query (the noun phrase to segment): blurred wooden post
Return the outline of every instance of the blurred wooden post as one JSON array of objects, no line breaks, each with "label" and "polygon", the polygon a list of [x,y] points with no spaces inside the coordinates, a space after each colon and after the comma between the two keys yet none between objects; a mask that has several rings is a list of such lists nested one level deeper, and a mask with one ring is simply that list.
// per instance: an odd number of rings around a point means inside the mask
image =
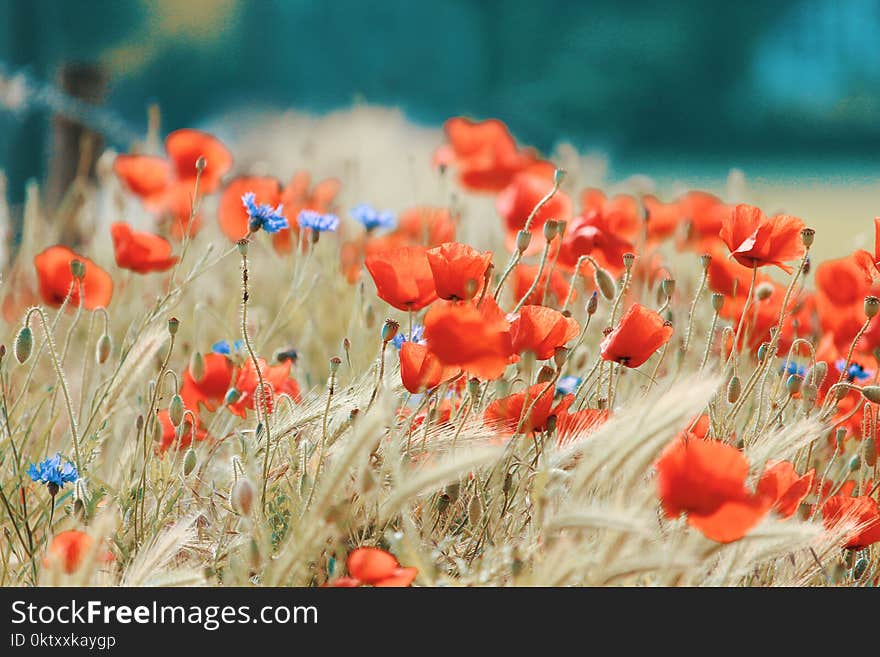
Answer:
[{"label": "blurred wooden post", "polygon": [[[104,137],[71,117],[55,114],[52,119],[52,134],[47,183],[46,201],[50,212],[56,211],[80,171],[90,180],[94,179],[96,162],[104,147]],[[66,63],[59,68],[57,84],[65,94],[93,105],[101,104],[105,98],[108,82],[106,73],[99,65],[92,63]],[[76,226],[66,225],[61,227],[61,240],[73,247],[82,239]],[[72,217],[72,213],[65,212],[57,215],[63,222]]]}]

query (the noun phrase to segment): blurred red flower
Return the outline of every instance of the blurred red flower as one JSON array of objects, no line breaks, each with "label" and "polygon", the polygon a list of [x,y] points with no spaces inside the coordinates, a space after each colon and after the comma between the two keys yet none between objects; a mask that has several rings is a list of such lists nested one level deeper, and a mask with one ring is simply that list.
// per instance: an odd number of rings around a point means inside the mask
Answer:
[{"label": "blurred red flower", "polygon": [[172,255],[172,247],[170,243],[160,236],[147,232],[135,231],[125,222],[116,222],[111,225],[111,236],[113,241],[115,257],[118,266],[138,273],[161,272],[170,269],[177,262],[178,258]]},{"label": "blurred red flower", "polygon": [[441,364],[435,355],[431,353],[425,345],[407,341],[402,344],[399,354],[401,378],[404,386],[410,393],[415,394],[430,390],[441,384],[457,378],[461,373],[461,369],[455,366],[446,367]]},{"label": "blurred red flower", "polygon": [[34,257],[40,295],[46,304],[56,308],[61,306],[70,291],[74,279],[71,270],[71,261],[78,260],[85,266],[85,273],[82,281],[73,288],[67,308],[76,308],[80,302],[80,295],[82,290],[82,302],[85,309],[92,310],[100,306],[106,307],[111,301],[113,289],[113,281],[109,274],[89,259],[62,245],[56,245],[47,248]]},{"label": "blurred red flower", "polygon": [[434,279],[425,248],[420,246],[405,246],[399,248],[367,256],[365,264],[377,287],[377,295],[395,308],[405,311],[418,311],[433,302],[437,297]]}]

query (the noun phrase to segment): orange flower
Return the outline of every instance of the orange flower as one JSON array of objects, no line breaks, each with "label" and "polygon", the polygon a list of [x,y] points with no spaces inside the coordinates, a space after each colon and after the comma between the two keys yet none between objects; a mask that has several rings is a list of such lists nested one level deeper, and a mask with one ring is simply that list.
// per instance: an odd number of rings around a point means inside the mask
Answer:
[{"label": "orange flower", "polygon": [[[496,430],[504,432],[515,432],[528,433],[545,430],[548,419],[551,415],[558,415],[564,413],[573,401],[573,395],[567,395],[557,406],[553,408],[554,386],[547,383],[538,383],[529,387],[527,391],[512,394],[494,401],[488,405],[484,413],[484,421]],[[523,418],[525,411],[531,407],[528,419]]]},{"label": "orange flower", "polygon": [[659,314],[638,304],[633,304],[624,315],[615,329],[608,334],[600,345],[602,359],[619,363],[631,368],[638,367],[671,338],[674,328],[662,319]]},{"label": "orange flower", "polygon": [[[569,292],[570,283],[557,268],[553,268],[552,273],[547,266],[541,272],[540,278],[533,292],[525,299],[524,304],[539,305],[543,299],[554,299],[557,305],[563,304]],[[539,264],[531,265],[520,263],[515,268],[513,272],[513,282],[516,299],[522,299],[530,289],[535,278],[538,274]],[[572,291],[571,300],[577,299],[576,291]]]},{"label": "orange flower", "polygon": [[519,149],[504,123],[496,119],[475,122],[463,117],[455,117],[445,121],[444,130],[449,142],[438,150],[434,157],[435,163],[443,165],[458,165],[461,185],[475,191],[499,191],[509,184],[514,175],[525,170],[529,170],[552,180],[555,169],[551,163],[538,160],[531,150]]},{"label": "orange flower", "polygon": [[[723,251],[723,247],[713,244],[710,253],[712,257],[707,270],[708,278],[708,285],[711,290],[726,296],[719,315],[727,319],[738,320],[741,315],[745,305],[751,283],[752,270],[729,258]],[[759,273],[756,278],[756,285],[771,279]]]},{"label": "orange flower", "polygon": [[679,248],[690,247],[699,252],[708,250],[719,241],[719,234],[723,223],[733,209],[714,195],[701,191],[690,191],[678,199],[678,204],[682,219],[687,222],[688,229],[683,241],[679,242]]},{"label": "orange flower", "polygon": [[402,344],[399,355],[402,384],[410,393],[415,394],[430,390],[441,384],[457,378],[461,373],[461,369],[457,367],[444,367],[430,351],[424,345],[408,341]]},{"label": "orange flower", "polygon": [[[201,173],[199,194],[210,194],[218,189],[221,179],[232,167],[232,155],[221,142],[209,134],[194,129],[181,129],[171,133],[166,137],[165,146],[168,158],[143,155],[118,155],[114,162],[114,171],[129,191],[138,196],[146,209],[153,212],[171,215],[174,220],[172,231],[177,237],[181,237],[187,226],[191,210],[191,197],[195,191],[196,163],[201,156],[206,159],[206,167]],[[193,221],[193,232],[197,231],[198,221]]]},{"label": "orange flower", "polygon": [[442,244],[427,251],[426,255],[432,273],[437,294],[441,299],[452,300],[469,300],[478,294],[483,287],[485,274],[492,260],[492,252],[482,253],[467,245],[456,242]]},{"label": "orange flower", "polygon": [[[632,243],[620,237],[610,229],[601,214],[592,213],[576,217],[566,231],[563,237],[558,258],[560,265],[572,270],[576,267],[579,257],[589,255],[596,259],[600,265],[614,272],[620,272],[624,269],[623,254],[636,251]],[[591,266],[585,262],[581,272],[585,277]]]},{"label": "orange flower", "polygon": [[360,547],[351,552],[347,559],[347,568],[350,576],[337,579],[332,585],[338,587],[354,587],[362,585],[369,585],[377,587],[407,587],[411,585],[418,572],[416,568],[410,567],[402,567],[394,556],[383,550],[373,547]]},{"label": "orange flower", "polygon": [[486,296],[478,308],[472,303],[439,303],[430,309],[424,319],[424,336],[428,348],[443,365],[459,367],[480,379],[495,379],[502,375],[513,354],[511,343],[510,326],[503,313],[491,296]]},{"label": "orange flower", "polygon": [[660,201],[656,196],[647,195],[642,199],[646,212],[646,218],[647,236],[649,241],[658,242],[674,235],[683,218],[682,209],[678,200],[667,203]]},{"label": "orange flower", "polygon": [[82,302],[84,307],[89,310],[102,306],[106,307],[112,298],[113,282],[109,274],[92,261],[63,245],[55,245],[46,249],[34,257],[34,264],[37,272],[39,292],[44,302],[51,307],[60,307],[70,291],[74,279],[71,270],[71,261],[78,260],[85,265],[85,274],[82,282],[74,287],[69,303],[70,309],[79,306],[81,291],[83,295]]},{"label": "orange flower", "polygon": [[792,268],[783,263],[801,258],[805,250],[800,235],[805,226],[801,219],[788,215],[779,215],[769,218],[757,207],[739,203],[723,222],[720,232],[720,237],[727,245],[735,259],[746,267],[777,266],[791,274]]},{"label": "orange flower", "polygon": [[845,549],[859,550],[880,541],[880,508],[876,500],[868,496],[851,497],[847,494],[838,494],[826,500],[822,508],[823,522],[827,529],[832,529],[842,522],[852,523],[854,527],[846,537]]},{"label": "orange flower", "polygon": [[868,280],[873,281],[880,273],[880,217],[875,217],[874,222],[875,242],[873,254],[863,250],[858,250],[854,252],[852,256]]},{"label": "orange flower", "polygon": [[[287,394],[296,402],[301,401],[300,389],[296,380],[290,377],[290,372],[293,362],[288,360],[277,365],[269,365],[263,358],[257,358],[263,381],[268,389],[265,402],[270,413],[274,410],[274,399],[281,394]],[[233,385],[240,395],[237,401],[226,406],[231,412],[241,417],[246,417],[246,409],[255,410],[255,399],[259,382],[256,369],[252,360],[248,358],[238,370]]]},{"label": "orange flower", "polygon": [[113,242],[116,261],[118,266],[140,273],[159,272],[168,270],[177,262],[178,258],[172,255],[172,245],[162,237],[146,232],[133,231],[129,225],[123,222],[116,222],[111,225],[111,234]]},{"label": "orange flower", "polygon": [[196,382],[188,366],[184,372],[180,393],[186,408],[198,414],[202,405],[212,412],[221,404],[232,380],[233,372],[233,364],[224,354],[210,353],[203,356],[204,364],[204,374],[201,380]]},{"label": "orange flower", "polygon": [[[401,244],[420,245],[430,248],[448,242],[455,241],[455,218],[447,208],[424,206],[417,206],[404,211],[399,215],[397,229],[385,238],[396,240]],[[383,238],[371,241],[377,242]]]},{"label": "orange flower", "polygon": [[[515,176],[507,187],[497,195],[495,205],[498,213],[504,221],[509,237],[515,241],[517,232],[525,227],[527,219],[539,202],[553,188],[553,180],[530,173],[522,173]],[[539,251],[544,242],[542,227],[549,219],[569,221],[572,216],[572,202],[568,195],[560,191],[555,194],[534,217],[530,226],[532,237],[529,253]]]},{"label": "orange flower", "polygon": [[865,274],[865,270],[855,254],[847,257],[823,262],[816,270],[815,277],[817,291],[816,296],[816,305],[822,330],[833,335],[835,345],[842,351],[846,351],[865,321],[864,309],[864,297],[877,291],[870,283]]},{"label": "orange flower", "polygon": [[171,421],[169,412],[166,408],[158,412],[157,417],[162,429],[162,434],[160,443],[157,447],[160,452],[164,452],[173,446],[178,450],[187,448],[191,443],[194,436],[197,441],[203,441],[208,435],[206,431],[198,422],[193,432],[193,426],[189,416],[187,414],[183,423],[184,427],[178,441],[177,429]]},{"label": "orange flower", "polygon": [[377,296],[396,308],[405,311],[417,311],[428,305],[437,298],[434,279],[425,248],[418,246],[405,246],[386,252],[369,255],[366,259],[365,264],[377,287]]},{"label": "orange flower", "polygon": [[812,489],[815,475],[815,469],[811,469],[806,475],[799,476],[790,462],[786,461],[770,462],[761,476],[757,488],[758,493],[774,500],[773,507],[782,518],[788,518],[793,515]]},{"label": "orange flower", "polygon": [[768,513],[774,500],[760,493],[752,494],[745,486],[750,464],[739,449],[724,443],[701,439],[693,435],[677,438],[665,448],[655,465],[657,472],[658,495],[667,518],[674,518],[686,512],[688,524],[697,529],[709,539],[722,543],[727,543],[740,539]]},{"label": "orange flower", "polygon": [[533,352],[537,360],[545,360],[553,357],[556,348],[565,346],[568,341],[579,335],[580,331],[580,326],[576,320],[566,317],[556,310],[544,306],[534,305],[526,305],[521,308],[519,313],[511,323],[510,330],[513,351],[518,354],[527,351]]},{"label": "orange flower", "polygon": [[[93,543],[93,538],[81,530],[67,530],[55,535],[49,545],[43,565],[50,568],[53,563],[59,563],[66,574],[72,574],[77,571],[90,551]],[[114,558],[112,553],[108,551],[101,556],[101,560],[105,562],[112,561]]]},{"label": "orange flower", "polygon": [[589,188],[581,192],[581,217],[592,218],[594,222],[602,225],[607,231],[628,241],[634,241],[639,237],[644,225],[640,208],[636,199],[629,195],[618,195],[608,198],[601,190]]}]

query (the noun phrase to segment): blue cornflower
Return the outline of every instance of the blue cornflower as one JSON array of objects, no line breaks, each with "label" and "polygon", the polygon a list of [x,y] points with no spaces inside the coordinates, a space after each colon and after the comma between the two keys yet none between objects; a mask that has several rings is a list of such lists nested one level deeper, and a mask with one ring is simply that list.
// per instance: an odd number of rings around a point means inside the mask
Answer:
[{"label": "blue cornflower", "polygon": [[247,192],[241,197],[243,204],[247,211],[249,219],[249,231],[255,232],[262,229],[269,233],[275,233],[281,230],[289,227],[287,219],[282,215],[283,209],[282,203],[273,209],[270,204],[265,204],[257,205],[255,199],[255,194],[252,192]]},{"label": "blue cornflower", "polygon": [[[851,382],[855,380],[865,380],[870,378],[873,376],[873,372],[864,369],[862,365],[857,363],[851,363],[848,369],[847,368],[846,378]],[[846,359],[840,359],[836,361],[836,367],[839,372],[843,372],[843,369],[846,363]]]},{"label": "blue cornflower", "polygon": [[65,483],[73,483],[77,481],[78,477],[78,473],[76,468],[72,463],[68,462],[62,465],[60,453],[56,453],[53,457],[45,459],[41,462],[29,465],[28,474],[34,482],[46,484],[49,488],[50,494],[54,495],[58,488],[63,488]]},{"label": "blue cornflower", "polygon": [[398,350],[402,347],[403,343],[409,341],[420,343],[423,341],[424,331],[424,326],[416,324],[412,330],[412,334],[409,338],[402,332],[398,332],[392,340],[392,342]]},{"label": "blue cornflower", "polygon": [[238,351],[244,347],[244,341],[239,339],[234,341],[231,346],[228,340],[221,340],[215,343],[211,347],[211,352],[224,355],[230,355],[233,350]]},{"label": "blue cornflower", "polygon": [[379,212],[368,204],[360,204],[350,210],[351,216],[365,227],[366,231],[372,231],[378,228],[389,229],[394,228],[396,221],[394,214],[389,210]]},{"label": "blue cornflower", "polygon": [[563,395],[572,394],[576,392],[582,381],[580,377],[569,375],[560,378],[557,383],[556,390],[556,394]]},{"label": "blue cornflower", "polygon": [[781,373],[786,373],[790,375],[797,375],[803,378],[806,374],[806,368],[802,366],[799,366],[796,362],[792,361],[786,361],[780,368]]},{"label": "blue cornflower", "polygon": [[308,228],[317,233],[337,230],[339,223],[339,218],[333,214],[323,214],[312,210],[304,209],[299,214],[297,218],[299,225],[303,228]]}]

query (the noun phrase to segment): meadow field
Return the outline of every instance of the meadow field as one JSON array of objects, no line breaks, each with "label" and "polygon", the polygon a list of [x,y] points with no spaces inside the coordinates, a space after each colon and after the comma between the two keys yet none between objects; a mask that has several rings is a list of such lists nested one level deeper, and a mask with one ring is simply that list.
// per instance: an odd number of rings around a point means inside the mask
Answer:
[{"label": "meadow field", "polygon": [[[876,183],[867,176],[779,181],[736,170],[709,188],[642,176],[613,179],[603,158],[563,145],[546,155],[517,142],[501,121],[452,117],[438,130],[411,125],[396,112],[366,107],[319,118],[295,112],[241,123],[228,140],[187,127],[151,132],[128,153],[103,152],[95,180],[79,175],[57,208],[47,210],[37,182],[28,187],[19,245],[7,241],[0,293],[3,319],[0,382],[0,586],[877,586],[880,543],[877,406],[880,396],[880,230]],[[0,217],[10,235],[16,214],[3,203]]]}]

